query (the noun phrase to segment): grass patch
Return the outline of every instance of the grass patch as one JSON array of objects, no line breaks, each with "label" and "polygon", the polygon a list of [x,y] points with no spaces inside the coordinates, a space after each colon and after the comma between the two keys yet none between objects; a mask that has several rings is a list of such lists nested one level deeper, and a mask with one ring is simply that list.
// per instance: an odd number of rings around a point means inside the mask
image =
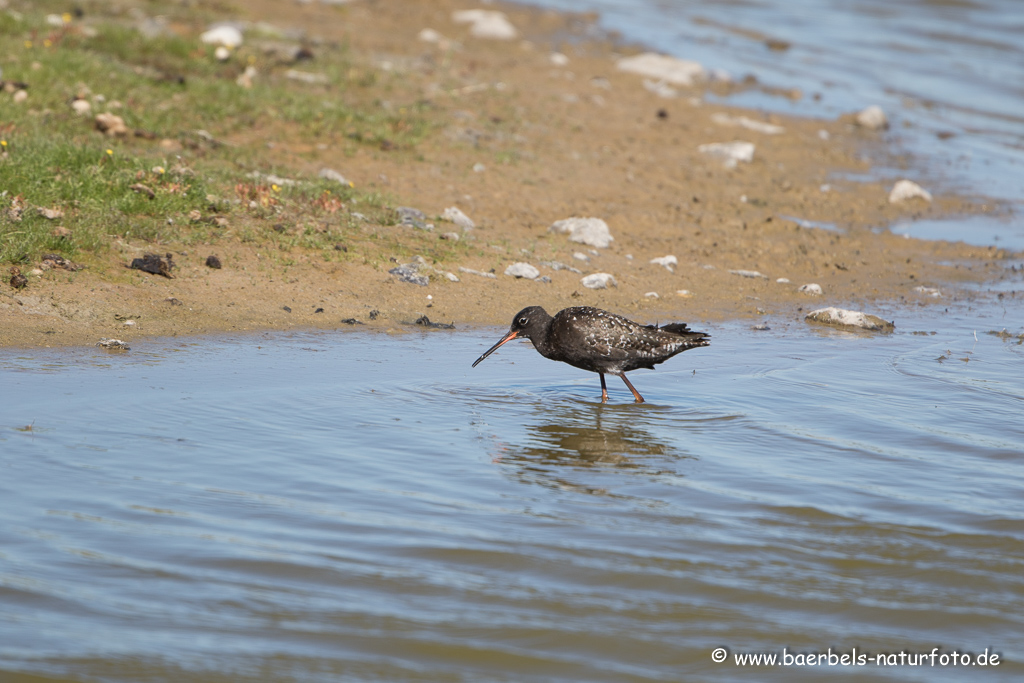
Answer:
[{"label": "grass patch", "polygon": [[[100,262],[113,236],[183,244],[232,238],[281,248],[319,250],[334,257],[334,246],[368,224],[388,225],[394,222],[387,197],[318,179],[281,187],[252,171],[273,167],[271,153],[264,144],[270,132],[283,144],[328,141],[350,147],[363,145],[389,150],[410,150],[433,129],[427,116],[416,104],[392,113],[372,106],[362,109],[340,103],[346,89],[367,87],[367,71],[354,65],[343,47],[319,47],[315,63],[288,64],[259,47],[258,34],[223,63],[213,57],[214,48],[200,44],[197,34],[221,10],[202,2],[191,13],[172,16],[176,26],[192,26],[187,35],[143,36],[128,15],[106,16],[110,3],[85,3],[84,19],[53,17],[67,5],[45,1],[11,5],[11,11],[0,11],[0,52],[7,89],[0,98],[0,263],[30,263],[46,252]],[[114,138],[95,129],[94,116],[108,112],[122,119],[127,131]],[[317,74],[312,81],[288,77],[290,68]],[[289,177],[290,168],[276,172]]]}]

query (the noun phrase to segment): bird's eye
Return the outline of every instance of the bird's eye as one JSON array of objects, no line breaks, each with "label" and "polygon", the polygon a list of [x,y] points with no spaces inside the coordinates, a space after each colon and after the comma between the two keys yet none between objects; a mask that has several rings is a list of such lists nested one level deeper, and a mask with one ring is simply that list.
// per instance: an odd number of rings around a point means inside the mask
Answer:
[{"label": "bird's eye", "polygon": [[520,326],[526,326],[529,322],[527,317],[520,317],[516,323]]}]

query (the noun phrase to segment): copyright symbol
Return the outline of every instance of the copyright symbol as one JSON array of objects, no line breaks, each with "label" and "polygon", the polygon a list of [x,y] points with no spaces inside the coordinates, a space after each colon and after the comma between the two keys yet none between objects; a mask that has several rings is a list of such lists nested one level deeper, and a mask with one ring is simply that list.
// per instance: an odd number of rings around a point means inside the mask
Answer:
[{"label": "copyright symbol", "polygon": [[725,661],[728,655],[727,650],[724,648],[718,647],[720,648],[715,648],[712,652],[712,660],[716,663],[721,663]]}]

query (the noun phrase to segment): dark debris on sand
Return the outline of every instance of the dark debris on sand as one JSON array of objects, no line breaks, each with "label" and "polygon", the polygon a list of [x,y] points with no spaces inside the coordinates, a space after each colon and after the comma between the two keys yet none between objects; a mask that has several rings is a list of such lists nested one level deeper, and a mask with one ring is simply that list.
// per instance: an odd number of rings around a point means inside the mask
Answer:
[{"label": "dark debris on sand", "polygon": [[154,254],[146,254],[142,257],[133,259],[133,260],[128,268],[141,270],[153,274],[161,275],[168,278],[173,278],[170,272],[174,265],[171,253],[167,253],[164,257]]}]

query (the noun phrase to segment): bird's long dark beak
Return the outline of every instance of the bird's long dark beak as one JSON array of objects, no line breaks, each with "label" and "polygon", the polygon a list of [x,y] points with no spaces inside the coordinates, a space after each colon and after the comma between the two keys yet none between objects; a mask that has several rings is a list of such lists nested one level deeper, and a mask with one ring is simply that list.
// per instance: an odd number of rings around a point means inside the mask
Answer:
[{"label": "bird's long dark beak", "polygon": [[472,365],[473,368],[481,362],[504,344],[518,337],[518,330],[510,330],[506,335],[493,346],[479,357]]}]

